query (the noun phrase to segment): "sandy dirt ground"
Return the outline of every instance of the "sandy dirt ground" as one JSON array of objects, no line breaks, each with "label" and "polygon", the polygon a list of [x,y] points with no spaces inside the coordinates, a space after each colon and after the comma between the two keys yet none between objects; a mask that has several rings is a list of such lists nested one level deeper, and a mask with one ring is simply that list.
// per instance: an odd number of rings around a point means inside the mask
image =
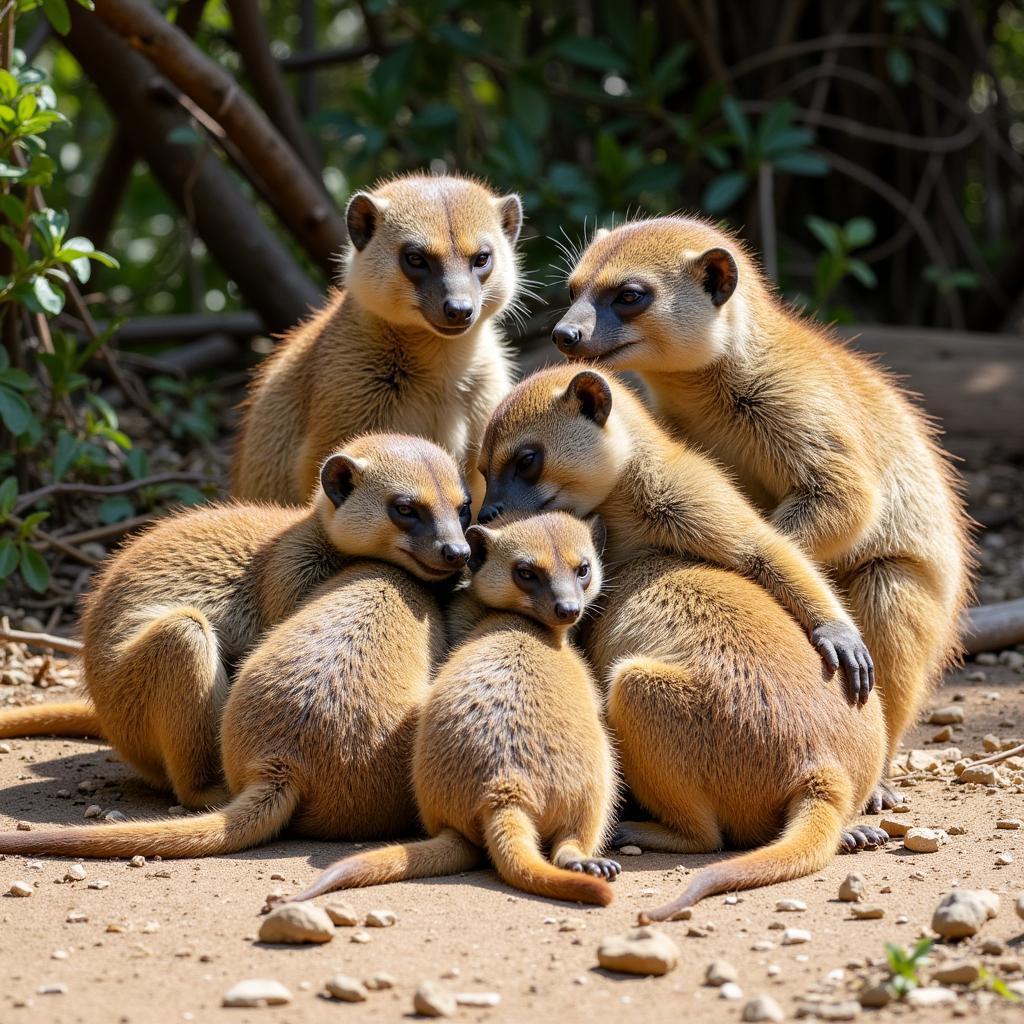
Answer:
[{"label": "sandy dirt ground", "polygon": [[[996,829],[997,819],[1024,817],[1024,795],[1006,766],[1004,788],[959,785],[948,766],[935,776],[923,769],[904,788],[910,806],[898,818],[955,832],[936,854],[911,854],[896,840],[885,850],[836,858],[820,875],[731,897],[715,896],[698,906],[691,921],[661,925],[682,951],[678,968],[664,977],[637,978],[599,970],[595,950],[602,937],[629,929],[639,910],[680,891],[687,876],[715,857],[626,856],[611,908],[587,909],[514,893],[489,871],[352,892],[346,898],[360,913],[387,907],[399,917],[394,928],[364,930],[369,941],[352,941],[359,929],[341,927],[325,946],[268,946],[256,942],[262,899],[272,891],[294,891],[351,846],[285,839],[260,849],[227,857],[166,862],[86,861],[84,880],[64,881],[71,860],[0,857],[0,893],[19,879],[35,884],[31,898],[0,898],[0,1022],[230,1022],[393,1021],[411,1017],[414,990],[427,979],[455,991],[499,993],[502,1002],[495,1009],[459,1008],[459,1020],[555,1022],[668,1020],[737,1021],[748,997],[771,994],[790,1020],[804,1013],[842,1020],[861,978],[879,971],[887,941],[908,946],[928,931],[934,906],[952,887],[989,888],[1001,896],[1002,908],[974,940],[936,950],[932,964],[967,957],[1011,985],[1023,985],[1024,925],[1013,905],[1024,889],[1024,832]],[[169,800],[147,789],[99,742],[39,738],[0,744],[0,829],[80,821],[90,803],[138,818],[167,812]],[[951,676],[930,707],[957,703],[966,715],[949,740],[930,742],[939,726],[920,725],[907,746],[933,752],[953,746],[980,757],[986,735],[1004,740],[1024,735],[1024,676],[1007,665],[970,665]],[[899,1004],[858,1014],[882,1020],[910,1016],[928,1022],[983,1015],[991,1024],[1024,1018],[1024,1010],[989,991],[960,987],[953,1005],[917,1010]],[[239,979],[272,978],[289,988],[290,1004],[256,1009],[221,1008],[222,997]],[[364,979],[381,970],[394,976],[397,985],[356,1005],[326,999],[323,983],[337,972]],[[865,876],[869,902],[885,909],[881,920],[853,920],[849,904],[837,901],[840,883],[851,870]],[[734,965],[743,998],[729,1001],[703,982],[707,965],[718,958]],[[780,944],[783,927],[806,929],[812,938],[799,946]],[[3,691],[7,703],[35,698],[28,685]],[[782,898],[805,901],[804,912],[778,912]],[[68,697],[69,690],[60,685],[45,695]]]}]

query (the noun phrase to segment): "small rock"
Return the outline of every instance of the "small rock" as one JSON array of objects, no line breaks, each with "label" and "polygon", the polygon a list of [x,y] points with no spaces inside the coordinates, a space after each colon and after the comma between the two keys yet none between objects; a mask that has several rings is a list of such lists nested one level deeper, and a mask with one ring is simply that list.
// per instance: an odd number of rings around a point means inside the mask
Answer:
[{"label": "small rock", "polygon": [[759,995],[749,1000],[744,1006],[741,1015],[741,1020],[745,1022],[781,1022],[785,1020],[785,1014],[777,1002],[771,997],[767,995]]},{"label": "small rock", "polygon": [[977,981],[980,976],[980,967],[977,963],[970,961],[956,961],[937,968],[931,972],[931,979],[942,985],[959,984],[970,985]]},{"label": "small rock", "polygon": [[764,952],[772,950],[775,948],[775,944],[769,940],[765,939],[763,940],[759,940],[751,945],[751,950],[757,952]]},{"label": "small rock", "polygon": [[996,956],[1004,954],[1005,946],[1003,942],[995,939],[986,939],[981,945],[980,949],[983,954]]},{"label": "small rock", "polygon": [[1006,830],[1020,830],[1024,824],[1020,819],[1012,818],[1000,819],[996,821],[996,828]]},{"label": "small rock", "polygon": [[448,992],[436,983],[428,981],[422,983],[416,990],[413,1000],[413,1007],[416,1012],[422,1015],[432,1017],[449,1017],[455,1015],[457,1008],[457,1003],[454,995]]},{"label": "small rock", "polygon": [[223,996],[222,1005],[226,1007],[258,1007],[270,1005],[283,1005],[291,1002],[292,996],[290,991],[278,981],[269,979],[249,979],[237,983]]},{"label": "small rock", "polygon": [[904,848],[916,853],[930,853],[937,852],[940,846],[947,841],[947,835],[943,830],[920,827],[913,827],[907,831],[904,837]]},{"label": "small rock", "polygon": [[996,865],[1001,866],[1008,866],[1014,862],[1014,858],[1012,854],[1008,852],[1002,852],[997,855],[995,861]]},{"label": "small rock", "polygon": [[958,724],[964,722],[964,708],[953,705],[950,705],[933,710],[928,720],[929,724],[939,725]]},{"label": "small rock", "polygon": [[51,954],[51,959],[61,961],[69,959],[69,953],[63,949],[56,949]]},{"label": "small rock", "polygon": [[333,900],[324,906],[325,911],[335,926],[345,926],[354,927],[360,923],[360,917],[350,904],[341,900]]},{"label": "small rock", "polygon": [[86,870],[83,864],[76,863],[71,865],[65,873],[64,878],[65,881],[80,881],[86,879]]},{"label": "small rock", "polygon": [[30,822],[24,821],[18,821],[16,824],[16,830],[23,831],[32,831],[32,826]]},{"label": "small rock", "polygon": [[284,875],[280,873],[274,873],[270,874],[270,881],[284,881],[286,880]]},{"label": "small rock", "polygon": [[394,926],[397,922],[397,917],[393,911],[381,909],[368,911],[365,920],[365,925],[369,927],[384,928]]},{"label": "small rock", "polygon": [[854,906],[851,911],[853,918],[860,920],[869,920],[880,919],[885,916],[885,909],[879,906],[867,905],[862,906]]},{"label": "small rock", "polygon": [[633,845],[627,845],[619,848],[619,853],[625,856],[638,856],[642,855],[643,851],[640,847]]},{"label": "small rock", "polygon": [[943,938],[955,940],[975,935],[987,920],[997,915],[999,906],[999,897],[987,890],[971,890],[957,889],[947,894],[939,903],[933,915],[931,928]]},{"label": "small rock", "polygon": [[329,942],[334,936],[334,927],[330,918],[323,909],[307,903],[291,903],[276,907],[264,918],[259,931],[260,942],[299,944]]},{"label": "small rock", "polygon": [[11,884],[8,890],[8,894],[14,897],[29,897],[33,895],[35,890],[33,884],[21,880],[17,880]]},{"label": "small rock", "polygon": [[958,777],[959,783],[991,786],[999,783],[1000,775],[995,765],[974,765],[965,767]]},{"label": "small rock", "polygon": [[494,992],[465,992],[461,993],[456,993],[454,997],[458,1005],[476,1008],[492,1008],[500,1005],[502,996],[498,993]]},{"label": "small rock", "polygon": [[362,929],[354,931],[350,937],[350,942],[360,944],[365,944],[371,942],[371,937],[369,933]]},{"label": "small rock", "polygon": [[39,986],[36,991],[40,995],[63,995],[68,992],[68,988],[66,984],[62,983],[52,983]]},{"label": "small rock", "polygon": [[718,988],[728,982],[735,982],[738,977],[738,972],[732,964],[723,960],[715,960],[708,966],[705,976],[705,984]]},{"label": "small rock", "polygon": [[665,975],[678,965],[679,953],[678,945],[667,935],[650,927],[640,927],[623,935],[609,936],[602,940],[597,952],[599,965],[605,969],[640,975]]},{"label": "small rock", "polygon": [[1024,894],[1015,901],[1015,910],[1018,917],[1024,920]]},{"label": "small rock", "polygon": [[10,744],[6,743],[0,743],[0,754],[8,754],[12,752],[12,748]]},{"label": "small rock", "polygon": [[364,1002],[368,997],[368,992],[364,984],[357,979],[347,975],[340,974],[332,977],[325,984],[325,988],[332,998],[346,1002]]},{"label": "small rock", "polygon": [[887,983],[879,982],[874,984],[870,984],[861,989],[858,998],[861,1006],[868,1008],[879,1008],[887,1006],[892,999]]},{"label": "small rock", "polygon": [[67,923],[87,923],[89,919],[86,912],[78,910],[70,910],[67,914],[65,919]]},{"label": "small rock", "polygon": [[743,991],[737,983],[729,981],[721,985],[719,989],[719,997],[731,1001],[737,1001],[743,997]]},{"label": "small rock", "polygon": [[85,779],[78,783],[77,788],[78,792],[84,794],[92,793],[102,788],[104,784],[102,780],[92,779]]},{"label": "small rock", "polygon": [[879,827],[889,834],[890,837],[896,838],[905,836],[908,830],[912,827],[909,823],[888,817],[883,817],[880,822]]},{"label": "small rock", "polygon": [[775,910],[779,912],[803,912],[807,910],[807,903],[798,899],[783,899],[776,901]]},{"label": "small rock", "polygon": [[396,984],[396,979],[390,974],[386,972],[377,972],[364,981],[366,988],[370,990],[386,990],[394,988]]},{"label": "small rock", "polygon": [[998,736],[992,734],[988,734],[983,737],[982,742],[983,747],[986,752],[995,752],[1001,750],[1001,742]]},{"label": "small rock", "polygon": [[82,817],[88,818],[86,819],[99,818],[102,814],[102,808],[98,805],[92,804],[87,806]]},{"label": "small rock", "polygon": [[853,1000],[846,1000],[838,1003],[822,1003],[815,1005],[814,1014],[818,1019],[828,1021],[844,1021],[853,1020],[861,1014],[861,1004]]},{"label": "small rock", "polygon": [[953,731],[951,725],[946,725],[935,733],[931,738],[931,742],[947,742],[953,738]]},{"label": "small rock", "polygon": [[[858,902],[863,900],[866,893],[866,885],[864,877],[858,873],[850,873],[841,884],[839,891],[839,900],[846,902]],[[884,820],[881,827],[885,828]]]},{"label": "small rock", "polygon": [[957,1002],[957,993],[949,988],[928,986],[914,989],[907,993],[905,1000],[908,1005],[921,1008],[950,1004]]},{"label": "small rock", "polygon": [[146,864],[146,858],[142,855],[134,855],[129,862],[129,867],[134,868],[143,868]]},{"label": "small rock", "polygon": [[86,887],[91,890],[104,890],[108,888],[110,884],[109,881],[103,880],[91,880]]},{"label": "small rock", "polygon": [[787,928],[783,933],[780,941],[781,945],[787,945],[802,944],[811,941],[812,937],[812,933],[808,930],[793,928]]},{"label": "small rock", "polygon": [[124,822],[128,820],[128,817],[122,812],[115,809],[106,812],[103,816],[103,820],[109,822]]}]

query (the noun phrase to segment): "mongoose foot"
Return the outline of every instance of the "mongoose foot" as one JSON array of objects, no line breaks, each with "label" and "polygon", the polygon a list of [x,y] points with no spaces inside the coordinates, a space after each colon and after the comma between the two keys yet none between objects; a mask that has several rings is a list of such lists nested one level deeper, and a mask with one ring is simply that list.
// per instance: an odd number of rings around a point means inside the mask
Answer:
[{"label": "mongoose foot", "polygon": [[839,853],[855,853],[865,849],[872,850],[884,846],[891,837],[883,830],[874,826],[858,825],[845,830],[841,835],[839,847]]},{"label": "mongoose foot", "polygon": [[589,859],[567,861],[562,865],[565,869],[577,872],[590,874],[598,877],[602,877],[609,881],[614,881],[621,872],[621,865],[616,861],[605,858],[587,858]]},{"label": "mongoose foot", "polygon": [[857,628],[851,623],[836,620],[817,627],[811,634],[811,640],[831,674],[841,667],[847,684],[848,695],[852,703],[865,704],[875,683],[875,672],[872,658]]},{"label": "mongoose foot", "polygon": [[905,798],[898,794],[890,784],[883,780],[879,782],[869,798],[863,813],[868,814],[876,814],[884,810],[892,808],[906,802]]}]

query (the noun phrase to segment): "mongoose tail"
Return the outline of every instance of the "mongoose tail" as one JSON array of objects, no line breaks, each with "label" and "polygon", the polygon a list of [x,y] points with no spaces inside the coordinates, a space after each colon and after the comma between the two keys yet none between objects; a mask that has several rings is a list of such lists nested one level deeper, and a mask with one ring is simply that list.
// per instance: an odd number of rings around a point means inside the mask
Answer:
[{"label": "mongoose tail", "polygon": [[58,829],[44,832],[19,832],[0,835],[0,852],[11,854],[36,854],[101,858],[141,855],[169,858],[198,857],[235,852],[269,841],[287,824],[299,800],[298,793],[286,782],[259,782],[249,787],[223,808],[189,817]]},{"label": "mongoose tail", "polygon": [[536,895],[562,900],[606,906],[612,902],[614,892],[604,879],[558,867],[545,860],[539,849],[536,830],[529,816],[518,806],[506,806],[494,810],[487,816],[484,830],[487,849],[502,879],[512,886]]},{"label": "mongoose tail", "polygon": [[313,884],[297,895],[290,898],[288,902],[304,901],[334,890],[366,887],[417,878],[447,876],[480,866],[483,859],[482,851],[453,829],[443,829],[438,835],[422,841],[384,846],[339,860],[325,870]]},{"label": "mongoose tail", "polygon": [[712,866],[699,873],[679,898],[652,910],[640,912],[640,924],[672,920],[678,912],[693,906],[705,897],[721,893],[759,887],[799,878],[822,869],[836,853],[846,818],[839,808],[851,803],[850,787],[836,770],[816,771],[808,781],[804,792],[796,798],[786,827],[779,839],[769,845]]},{"label": "mongoose tail", "polygon": [[0,712],[0,738],[25,737],[49,735],[105,739],[97,715],[92,705],[86,701],[74,701],[11,709]]}]

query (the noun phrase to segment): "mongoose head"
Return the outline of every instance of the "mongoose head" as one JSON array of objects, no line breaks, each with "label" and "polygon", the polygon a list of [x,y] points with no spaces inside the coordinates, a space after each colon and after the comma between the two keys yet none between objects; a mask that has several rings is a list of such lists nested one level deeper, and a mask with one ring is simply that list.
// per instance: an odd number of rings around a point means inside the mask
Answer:
[{"label": "mongoose head", "polygon": [[611,368],[653,372],[688,372],[700,369],[720,359],[741,334],[743,303],[734,297],[742,265],[745,276],[754,281],[756,274],[738,242],[700,220],[680,217],[668,217],[625,224],[610,231],[600,230],[572,270],[568,280],[571,306],[553,330],[553,342],[569,359],[592,361]]},{"label": "mongoose head", "polygon": [[445,338],[463,335],[487,318],[496,315],[511,301],[518,281],[514,247],[522,224],[522,207],[518,195],[498,196],[474,180],[451,176],[408,175],[389,180],[371,192],[356,192],[349,201],[346,217],[351,242],[346,273],[346,287],[357,302],[384,320],[401,328],[424,328]]},{"label": "mongoose head", "polygon": [[600,551],[604,541],[604,528],[598,516],[586,522],[563,512],[548,512],[540,515],[498,523],[492,526],[471,526],[466,535],[472,549],[469,565],[473,574],[472,591],[479,601],[488,608],[517,612],[555,629],[568,628],[577,622],[600,591],[602,579]]},{"label": "mongoose head", "polygon": [[617,482],[630,451],[628,429],[612,409],[613,391],[621,393],[622,386],[612,376],[563,364],[543,370],[520,382],[497,407],[486,429],[477,464],[488,488],[477,520],[484,524],[507,512],[531,513],[560,508],[584,517],[603,503]]},{"label": "mongoose head", "polygon": [[457,464],[445,450],[422,438],[390,434],[358,436],[325,460],[321,470],[321,492],[317,499],[321,520],[332,544],[346,556],[376,558],[400,566],[422,579],[434,581],[450,577],[464,566],[471,553],[463,532],[470,524],[470,500]]}]

